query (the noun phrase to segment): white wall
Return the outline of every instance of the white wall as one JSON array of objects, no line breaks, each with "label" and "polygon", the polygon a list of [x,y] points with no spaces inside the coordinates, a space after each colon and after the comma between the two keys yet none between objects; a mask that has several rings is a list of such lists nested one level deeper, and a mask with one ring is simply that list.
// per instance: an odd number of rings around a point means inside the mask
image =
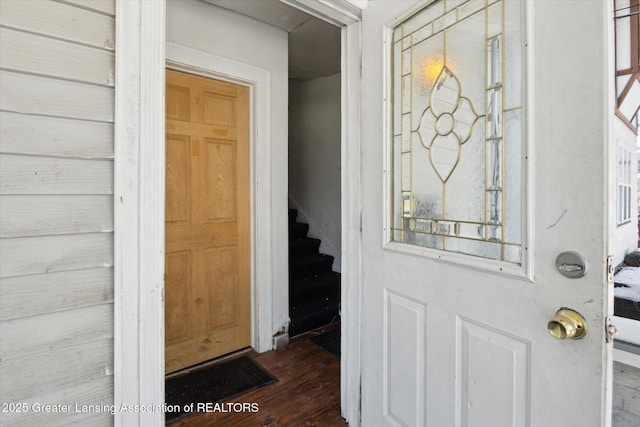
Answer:
[{"label": "white wall", "polygon": [[272,268],[273,292],[273,315],[272,326],[274,334],[288,324],[288,312],[287,199],[287,145],[288,39],[285,31],[230,11],[196,0],[168,0],[167,5],[167,41],[176,43],[221,56],[243,63],[269,70],[271,77],[271,165],[272,211],[271,242],[257,242],[258,245],[270,245],[274,261]]},{"label": "white wall", "polygon": [[[614,266],[623,262],[625,255],[637,249],[638,235],[638,230],[637,226],[638,214],[636,206],[637,200],[637,190],[636,167],[632,166],[631,191],[632,196],[631,205],[631,220],[616,227],[614,233]],[[620,119],[614,117],[613,142],[617,147],[619,143],[624,146],[631,152],[632,160],[635,165],[636,153],[636,145],[637,137]]]},{"label": "white wall", "polygon": [[111,425],[114,417],[108,412],[37,412],[32,405],[112,405],[114,361],[113,354],[114,309],[113,238],[114,76],[115,6],[113,1],[87,2],[69,2],[2,0],[0,32],[0,135],[0,402],[24,402],[29,411],[0,411],[0,425]]},{"label": "white wall", "polygon": [[340,72],[331,76],[318,78],[304,82],[290,81],[289,107],[289,196],[292,203],[299,211],[299,218],[310,224],[309,235],[323,240],[319,251],[335,257],[333,269],[340,272],[341,236],[341,125]]}]

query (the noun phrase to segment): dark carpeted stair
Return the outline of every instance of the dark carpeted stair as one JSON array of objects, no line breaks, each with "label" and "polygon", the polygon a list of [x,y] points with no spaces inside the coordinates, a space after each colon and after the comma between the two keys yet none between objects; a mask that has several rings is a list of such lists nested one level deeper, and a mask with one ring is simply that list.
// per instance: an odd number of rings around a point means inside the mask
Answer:
[{"label": "dark carpeted stair", "polygon": [[338,320],[340,293],[340,274],[332,271],[331,269],[334,258],[328,255],[320,254],[318,250],[321,240],[307,237],[309,225],[296,222],[298,212],[294,209],[289,209],[289,297],[291,323],[289,333],[293,336],[312,330]]}]

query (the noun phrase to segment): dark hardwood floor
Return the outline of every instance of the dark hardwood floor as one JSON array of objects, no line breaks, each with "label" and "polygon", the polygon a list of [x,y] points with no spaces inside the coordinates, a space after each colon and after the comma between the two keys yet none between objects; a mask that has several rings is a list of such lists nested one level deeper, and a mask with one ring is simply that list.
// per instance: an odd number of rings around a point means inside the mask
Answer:
[{"label": "dark hardwood floor", "polygon": [[[282,350],[259,354],[253,351],[248,353],[280,381],[275,383],[233,398],[227,402],[257,404],[259,409],[257,412],[216,412],[195,414],[167,425],[173,427],[203,427],[212,426],[237,427],[298,426],[339,427],[347,425],[340,415],[340,364],[339,358],[310,341],[308,334],[291,340],[288,347]],[[324,330],[329,330],[340,326],[336,324]],[[312,334],[321,333],[315,330]]]}]

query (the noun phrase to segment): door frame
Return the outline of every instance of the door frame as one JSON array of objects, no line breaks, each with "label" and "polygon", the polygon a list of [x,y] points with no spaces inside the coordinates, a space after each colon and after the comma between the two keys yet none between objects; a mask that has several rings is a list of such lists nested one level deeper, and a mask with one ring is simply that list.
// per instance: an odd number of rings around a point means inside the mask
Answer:
[{"label": "door frame", "polygon": [[[140,411],[115,411],[114,426],[164,425],[164,262],[164,134],[165,122],[164,87],[166,67],[178,67],[190,72],[252,86],[252,123],[255,148],[259,153],[252,152],[252,209],[258,209],[270,221],[255,222],[257,215],[252,215],[252,301],[253,305],[252,342],[260,352],[272,349],[272,268],[269,196],[271,190],[270,167],[270,71],[166,42],[166,0],[116,0],[116,60],[114,158],[114,406],[139,405]],[[342,415],[354,426],[358,426],[360,417],[360,167],[360,24],[344,14],[342,34],[342,203],[343,269],[342,310],[341,402]],[[336,5],[336,12],[343,13]]]}]

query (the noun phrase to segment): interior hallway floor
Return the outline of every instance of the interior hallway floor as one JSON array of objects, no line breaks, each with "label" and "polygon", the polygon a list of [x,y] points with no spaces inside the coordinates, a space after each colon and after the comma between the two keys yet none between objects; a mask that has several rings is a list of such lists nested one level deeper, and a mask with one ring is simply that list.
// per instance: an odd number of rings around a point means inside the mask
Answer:
[{"label": "interior hallway floor", "polygon": [[338,427],[347,426],[340,414],[340,359],[308,339],[312,336],[339,327],[339,323],[310,333],[294,337],[285,349],[259,354],[252,350],[247,353],[279,380],[275,383],[232,398],[227,402],[250,403],[258,403],[259,412],[233,413],[198,413],[166,425],[173,427],[206,427],[211,426],[238,427],[305,426],[328,427]]}]

